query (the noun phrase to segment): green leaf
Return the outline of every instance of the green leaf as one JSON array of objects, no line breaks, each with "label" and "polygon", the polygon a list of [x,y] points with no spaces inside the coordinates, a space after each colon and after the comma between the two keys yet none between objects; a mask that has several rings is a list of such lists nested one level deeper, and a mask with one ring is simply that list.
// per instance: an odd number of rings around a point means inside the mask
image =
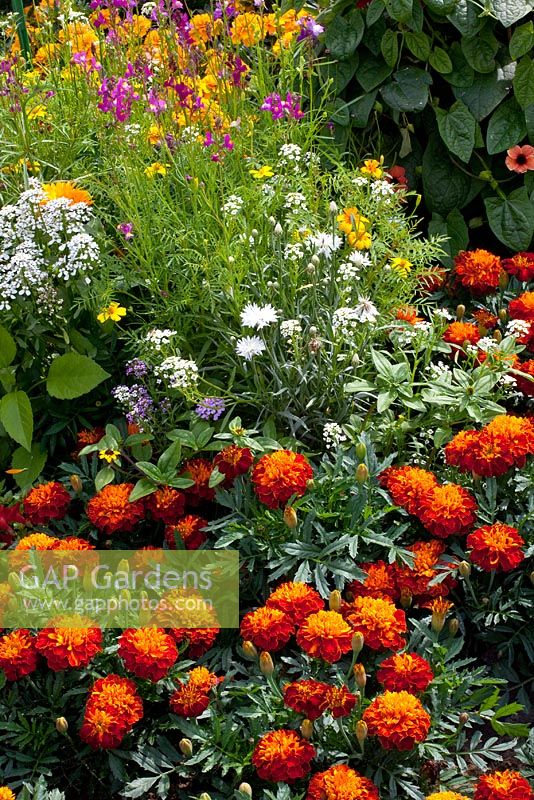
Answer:
[{"label": "green leaf", "polygon": [[175,470],[180,461],[181,457],[182,446],[180,441],[175,441],[163,452],[159,458],[157,465],[159,470],[162,472],[167,472]]},{"label": "green leaf", "polygon": [[408,32],[405,35],[405,39],[408,49],[412,52],[415,57],[425,62],[429,59],[431,48],[430,38],[423,32],[418,33]]},{"label": "green leaf", "polygon": [[498,197],[489,197],[484,200],[489,223],[492,231],[505,245],[515,251],[528,250],[534,233],[534,205],[531,201],[525,187],[521,187],[513,192],[504,200]]},{"label": "green leaf", "polygon": [[115,474],[113,468],[110,466],[106,466],[98,471],[95,477],[95,488],[97,492],[101,491],[104,487],[112,482]]},{"label": "green leaf", "polygon": [[364,32],[364,25],[363,20],[361,16],[349,18],[338,15],[328,27],[325,34],[325,46],[331,56],[338,59],[345,59],[353,55],[357,48],[360,42]]},{"label": "green leaf", "polygon": [[445,16],[453,13],[456,7],[458,0],[424,0],[425,6],[432,12],[437,15],[441,16]]},{"label": "green leaf", "polygon": [[532,104],[534,93],[534,60],[527,57],[518,62],[513,82],[514,92],[518,103],[524,108]]},{"label": "green leaf", "polygon": [[352,126],[358,128],[365,128],[377,97],[377,90],[375,89],[374,91],[366,94],[351,105],[350,114]]},{"label": "green leaf", "polygon": [[412,16],[412,12],[413,0],[385,0],[385,3],[388,14],[395,20],[402,23],[406,23],[409,22]]},{"label": "green leaf", "polygon": [[470,178],[454,166],[448,156],[448,152],[438,135],[432,135],[423,156],[423,185],[426,201],[431,211],[445,216],[454,209],[461,209],[468,199],[471,183]]},{"label": "green leaf", "polygon": [[534,7],[531,0],[491,0],[491,6],[496,17],[505,27],[509,27],[520,19],[533,11]]},{"label": "green leaf", "polygon": [[469,64],[476,72],[483,73],[489,73],[495,71],[495,56],[499,48],[499,42],[489,29],[485,28],[472,38],[462,38],[461,44],[462,50],[466,59]]},{"label": "green leaf", "polygon": [[13,453],[11,466],[15,469],[24,469],[23,473],[16,474],[12,476],[19,487],[24,489],[31,485],[40,475],[45,465],[47,458],[47,452],[41,448],[40,443],[36,442],[32,445],[30,452],[22,447],[17,448]]},{"label": "green leaf", "polygon": [[367,8],[366,19],[366,24],[368,28],[372,26],[382,15],[385,9],[385,6],[383,0],[371,0],[371,2]]},{"label": "green leaf", "polygon": [[129,502],[133,502],[153,493],[158,489],[157,485],[153,483],[149,480],[145,478],[142,478],[136,483],[129,496]]},{"label": "green leaf", "polygon": [[152,481],[156,483],[163,483],[164,481],[163,476],[161,470],[150,462],[140,461],[136,463],[136,467],[147,477]]},{"label": "green leaf", "polygon": [[452,72],[453,68],[452,62],[449,56],[445,50],[436,46],[429,56],[429,63],[436,71],[442,74],[446,74]]},{"label": "green leaf", "polygon": [[432,218],[429,224],[429,233],[436,235],[441,234],[449,237],[447,241],[441,244],[445,254],[439,258],[443,265],[449,268],[453,266],[453,257],[460,251],[466,249],[469,241],[469,236],[468,227],[462,214],[459,210],[454,209],[447,215],[446,219],[437,214],[433,214]]},{"label": "green leaf", "polygon": [[50,366],[47,379],[47,391],[53,397],[60,399],[74,399],[87,393],[111,376],[89,357],[72,352],[58,357],[53,360]]},{"label": "green leaf", "polygon": [[399,52],[398,39],[398,33],[390,29],[387,29],[384,34],[381,41],[381,52],[387,65],[391,67],[394,67],[397,61]]},{"label": "green leaf", "polygon": [[479,16],[480,12],[480,8],[474,0],[459,0],[454,10],[448,17],[448,18],[464,37],[473,36],[484,26],[484,20]]},{"label": "green leaf", "polygon": [[467,106],[475,118],[480,121],[490,114],[507,94],[512,83],[513,74],[511,69],[498,69],[493,73],[485,75],[477,75],[472,86],[465,88],[455,88],[454,92],[457,98],[462,100]]},{"label": "green leaf", "polygon": [[392,81],[381,88],[382,97],[391,108],[398,111],[422,111],[427,102],[429,86],[432,82],[430,75],[424,70],[409,67],[394,73]]},{"label": "green leaf", "polygon": [[468,162],[471,157],[475,142],[476,126],[476,121],[468,109],[462,101],[456,101],[451,107],[448,113],[438,108],[435,109],[440,136],[450,151],[464,162]]},{"label": "green leaf", "polygon": [[14,340],[6,328],[0,325],[0,367],[3,368],[8,367],[14,359],[16,354],[16,345]]},{"label": "green leaf", "polygon": [[495,154],[506,150],[521,141],[527,133],[524,113],[514,98],[510,98],[509,100],[501,104],[494,112],[489,121],[486,140],[488,153]]},{"label": "green leaf", "polygon": [[513,32],[509,44],[510,57],[515,60],[520,58],[534,48],[534,23],[530,21],[518,27]]},{"label": "green leaf", "polygon": [[[527,127],[527,131],[529,140],[534,141],[534,102],[525,108],[525,118]],[[534,177],[532,173],[528,173],[525,177],[526,182],[531,176]]]},{"label": "green leaf", "polygon": [[462,88],[468,88],[473,85],[475,78],[475,73],[473,69],[467,62],[463,53],[459,42],[453,42],[447,52],[452,64],[452,68],[451,72],[446,74],[446,79],[452,86]]},{"label": "green leaf", "polygon": [[226,476],[216,468],[215,466],[211,473],[208,484],[210,488],[214,488],[220,484],[224,481]]},{"label": "green leaf", "polygon": [[337,96],[347,85],[353,77],[360,61],[356,52],[350,59],[331,61],[325,64],[320,64],[317,71],[321,83],[325,85],[330,82],[331,90]]},{"label": "green leaf", "polygon": [[0,421],[10,437],[28,451],[31,451],[31,447],[33,432],[33,415],[30,401],[26,393],[22,391],[15,391],[7,394],[2,397],[0,401]]},{"label": "green leaf", "polygon": [[367,51],[360,53],[360,64],[355,77],[365,91],[370,92],[382,83],[387,78],[391,75],[392,69],[386,64],[382,58],[377,58]]}]

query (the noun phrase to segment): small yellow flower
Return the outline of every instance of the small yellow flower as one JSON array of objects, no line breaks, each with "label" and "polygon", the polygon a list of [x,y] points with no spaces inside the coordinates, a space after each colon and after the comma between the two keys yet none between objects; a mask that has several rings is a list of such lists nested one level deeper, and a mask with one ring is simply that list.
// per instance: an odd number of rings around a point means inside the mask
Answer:
[{"label": "small yellow flower", "polygon": [[371,236],[368,232],[364,230],[362,231],[358,230],[358,232],[353,232],[348,234],[347,239],[350,246],[356,249],[361,250],[365,250],[370,248],[372,241]]},{"label": "small yellow flower", "polygon": [[390,265],[392,270],[398,273],[401,277],[406,278],[409,274],[413,265],[410,261],[404,258],[397,257],[392,260]]},{"label": "small yellow flower", "polygon": [[98,313],[97,320],[102,323],[103,323],[110,319],[114,322],[119,322],[122,317],[126,316],[126,308],[122,307],[116,302],[111,302],[108,306],[103,308],[99,314]]},{"label": "small yellow flower", "polygon": [[149,178],[153,178],[157,175],[165,176],[167,173],[167,167],[169,166],[160,162],[154,162],[144,170],[145,175]]},{"label": "small yellow flower", "polygon": [[380,160],[373,159],[365,160],[364,165],[360,168],[360,172],[364,175],[367,175],[378,179],[382,176],[383,172],[381,168],[383,161],[383,156],[381,156]]},{"label": "small yellow flower", "polygon": [[28,120],[41,119],[45,119],[49,116],[45,105],[39,104],[28,110]]},{"label": "small yellow flower", "polygon": [[301,229],[296,229],[292,232],[291,236],[293,241],[298,242],[302,241],[309,237],[312,233],[311,229],[305,228],[299,228]]},{"label": "small yellow flower", "polygon": [[256,169],[250,169],[249,172],[253,177],[259,180],[262,180],[266,178],[272,177],[274,174],[273,168],[267,165],[266,165]]},{"label": "small yellow flower", "polygon": [[27,171],[31,174],[35,174],[39,173],[40,169],[40,163],[36,161],[32,162],[21,157],[18,162],[18,170],[16,171],[21,171],[25,165]]},{"label": "small yellow flower", "polygon": [[114,462],[118,459],[120,455],[120,451],[112,449],[100,449],[99,452],[99,459],[104,460],[109,464]]}]

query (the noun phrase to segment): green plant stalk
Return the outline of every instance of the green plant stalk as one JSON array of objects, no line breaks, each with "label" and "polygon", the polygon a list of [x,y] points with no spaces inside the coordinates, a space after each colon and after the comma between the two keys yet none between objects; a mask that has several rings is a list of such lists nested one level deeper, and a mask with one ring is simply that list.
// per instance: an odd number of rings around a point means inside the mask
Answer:
[{"label": "green plant stalk", "polygon": [[31,54],[29,38],[26,23],[23,5],[23,0],[12,0],[12,7],[13,11],[16,15],[16,20],[17,32],[21,49],[25,60],[29,65],[31,62]]}]

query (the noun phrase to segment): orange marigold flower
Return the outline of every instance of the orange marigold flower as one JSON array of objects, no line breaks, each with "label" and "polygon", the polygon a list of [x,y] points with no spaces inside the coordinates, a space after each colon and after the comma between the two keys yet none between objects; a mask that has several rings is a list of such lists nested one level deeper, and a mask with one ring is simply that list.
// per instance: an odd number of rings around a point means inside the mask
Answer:
[{"label": "orange marigold flower", "polygon": [[263,40],[265,36],[262,17],[255,13],[248,12],[237,15],[233,20],[231,30],[231,39],[233,44],[241,44],[247,47],[251,47]]},{"label": "orange marigold flower", "polygon": [[509,303],[509,314],[512,319],[521,319],[530,322],[534,322],[534,291],[526,291],[517,298],[516,298]]},{"label": "orange marigold flower", "polygon": [[36,669],[37,665],[38,655],[35,645],[35,639],[27,629],[19,629],[7,634],[0,638],[0,669],[3,669],[7,680],[13,681],[31,673]]},{"label": "orange marigold flower", "polygon": [[45,199],[41,202],[44,204],[53,200],[62,199],[68,199],[71,205],[79,203],[84,203],[87,205],[92,205],[92,199],[90,194],[85,190],[77,188],[73,182],[58,181],[48,184],[42,184],[41,187],[45,195]]},{"label": "orange marigold flower", "polygon": [[146,506],[151,513],[154,520],[160,521],[169,524],[173,524],[183,515],[185,508],[186,497],[184,493],[168,486],[165,486],[156,490],[146,498]]},{"label": "orange marigold flower", "polygon": [[85,714],[83,722],[79,732],[80,739],[94,749],[114,749],[119,747],[124,737],[128,731],[128,725],[109,708],[94,705],[87,708]]},{"label": "orange marigold flower", "polygon": [[211,672],[205,667],[200,666],[194,668],[188,672],[188,685],[192,685],[206,692],[215,687],[219,682],[219,680],[215,674]]},{"label": "orange marigold flower", "polygon": [[279,450],[261,457],[252,471],[252,481],[257,495],[260,501],[272,509],[285,506],[293,495],[299,497],[305,494],[308,482],[313,476],[313,471],[307,459],[301,454],[286,450]]},{"label": "orange marigold flower", "polygon": [[527,455],[534,453],[534,425],[530,419],[500,414],[480,431],[463,431],[456,435],[445,447],[446,462],[464,471],[469,471],[484,477],[496,477],[504,474],[514,466],[521,467],[525,465]]},{"label": "orange marigold flower", "polygon": [[306,800],[352,800],[356,798],[360,800],[379,800],[378,789],[373,782],[345,764],[339,764],[331,767],[324,772],[316,773],[312,778],[309,784]]},{"label": "orange marigold flower", "polygon": [[508,414],[494,417],[485,429],[489,434],[495,437],[501,437],[506,443],[514,457],[516,466],[522,467],[525,463],[526,456],[534,454],[534,423],[532,419],[519,417]]},{"label": "orange marigold flower", "polygon": [[266,606],[246,614],[241,623],[240,633],[244,640],[252,641],[254,645],[262,650],[273,652],[278,650],[285,646],[294,631],[294,625],[289,616],[279,609]]},{"label": "orange marigold flower", "polygon": [[194,481],[194,485],[184,490],[190,505],[197,506],[202,501],[212,501],[215,497],[215,489],[209,486],[209,482],[213,469],[213,465],[209,460],[202,458],[195,458],[184,463],[180,476],[189,478]]},{"label": "orange marigold flower", "polygon": [[16,796],[14,792],[7,786],[0,786],[0,800],[16,800]]},{"label": "orange marigold flower", "polygon": [[318,719],[328,706],[328,692],[331,687],[326,683],[311,679],[309,680],[302,680],[286,684],[283,689],[284,701],[285,705],[297,713],[302,714],[308,719],[312,721]]},{"label": "orange marigold flower", "polygon": [[383,749],[410,750],[417,744],[425,740],[428,734],[431,723],[430,715],[424,709],[419,699],[409,692],[404,691],[396,692],[387,691],[374,699],[364,713],[363,718],[367,725],[369,734],[378,736]]},{"label": "orange marigold flower", "polygon": [[118,654],[122,659],[127,670],[138,677],[155,682],[166,676],[169,670],[174,664],[178,656],[178,652],[173,638],[161,628],[154,628],[126,629],[118,640]]},{"label": "orange marigold flower", "polygon": [[442,538],[464,533],[472,527],[476,520],[477,505],[475,499],[467,489],[455,484],[446,484],[435,487],[422,498],[417,515],[424,526],[432,535]]},{"label": "orange marigold flower", "polygon": [[363,583],[356,581],[351,582],[347,587],[354,597],[362,596],[393,600],[397,598],[399,594],[395,579],[395,566],[392,564],[387,564],[382,560],[372,563],[363,563],[359,565],[362,570],[368,574]]},{"label": "orange marigold flower", "polygon": [[39,550],[54,550],[60,541],[58,538],[50,536],[44,533],[34,532],[20,539],[14,549],[24,551],[32,549]]},{"label": "orange marigold flower", "polygon": [[289,783],[304,777],[309,773],[312,759],[316,756],[315,748],[307,741],[292,730],[281,729],[267,733],[260,739],[254,750],[252,757],[252,762],[256,769],[259,777],[264,780]]},{"label": "orange marigold flower", "polygon": [[46,524],[52,520],[59,520],[64,518],[67,512],[71,499],[70,495],[61,483],[55,481],[39,485],[30,490],[23,502],[24,513],[33,525]]},{"label": "orange marigold flower", "polygon": [[427,660],[415,653],[397,653],[383,660],[377,672],[377,679],[388,691],[405,691],[415,694],[424,692],[435,676]]},{"label": "orange marigold flower", "polygon": [[479,309],[473,313],[473,318],[475,319],[478,326],[488,329],[493,329],[498,323],[498,317],[490,312],[486,309]]},{"label": "orange marigold flower", "polygon": [[188,643],[183,653],[187,657],[193,659],[198,659],[208,651],[213,645],[219,633],[220,629],[216,627],[211,628],[193,628],[189,629],[179,628],[170,629],[170,634],[174,637],[177,644]]},{"label": "orange marigold flower", "polygon": [[321,610],[307,617],[297,631],[297,644],[306,652],[314,658],[320,658],[330,663],[338,661],[343,655],[351,650],[353,633],[352,629],[338,612]]},{"label": "orange marigold flower", "polygon": [[121,484],[108,484],[89,501],[86,512],[91,523],[100,531],[107,534],[112,534],[118,532],[131,532],[139,522],[145,518],[145,503],[141,500],[129,502],[129,496],[133,488],[133,483],[123,483]]},{"label": "orange marigold flower", "polygon": [[38,652],[45,657],[49,668],[54,671],[59,671],[71,668],[78,668],[87,666],[95,656],[102,651],[102,633],[99,627],[90,627],[91,620],[87,620],[88,627],[64,627],[68,621],[65,617],[56,621],[56,626],[40,630],[37,634],[35,641],[35,646]]},{"label": "orange marigold flower", "polygon": [[405,614],[403,610],[397,609],[391,601],[379,598],[365,597],[357,597],[354,602],[348,605],[345,611],[345,615],[353,630],[362,634],[366,645],[375,650],[384,649],[398,650],[406,645],[403,636],[407,630]]},{"label": "orange marigold flower", "polygon": [[198,717],[208,708],[210,700],[206,691],[202,688],[193,684],[189,683],[180,687],[170,696],[170,706],[173,712],[182,717]]},{"label": "orange marigold flower", "polygon": [[214,459],[214,464],[225,477],[224,486],[230,486],[235,478],[248,472],[253,462],[253,456],[251,450],[247,448],[243,448],[236,445],[231,445],[225,448],[216,455]]},{"label": "orange marigold flower", "polygon": [[462,251],[454,258],[455,268],[455,273],[461,285],[468,289],[474,294],[485,294],[496,291],[499,287],[499,281],[503,270],[500,258],[486,250],[478,249],[473,251]]},{"label": "orange marigold flower", "polygon": [[122,721],[125,728],[129,729],[143,717],[143,704],[133,680],[109,673],[106,677],[97,679],[91,688],[86,708],[107,708],[118,718]]},{"label": "orange marigold flower", "polygon": [[522,547],[525,543],[524,539],[520,536],[516,528],[498,522],[491,525],[483,526],[469,534],[467,538],[467,547],[471,550],[470,557],[472,562],[486,571],[509,571],[515,569],[525,557]]},{"label": "orange marigold flower", "polygon": [[455,792],[449,791],[442,791],[434,793],[427,796],[424,800],[470,800],[466,796]]},{"label": "orange marigold flower", "polygon": [[528,396],[534,396],[534,359],[532,359],[521,363],[516,366],[517,370],[524,373],[532,379],[523,378],[516,374],[514,377],[516,381],[517,388],[524,394]]},{"label": "orange marigold flower", "polygon": [[477,326],[471,323],[456,321],[448,325],[443,335],[443,340],[458,347],[463,347],[464,343],[467,342],[474,345],[477,344],[480,338],[480,334]]},{"label": "orange marigold flower", "polygon": [[335,719],[347,716],[352,712],[357,701],[357,697],[344,686],[329,686],[327,694],[327,708]]},{"label": "orange marigold flower", "polygon": [[296,626],[300,625],[309,615],[318,611],[324,609],[324,602],[317,591],[305,583],[299,582],[285,582],[278,586],[270,595],[266,602],[266,607],[278,609],[286,614]]},{"label": "orange marigold flower", "polygon": [[528,282],[534,280],[534,252],[521,252],[512,257],[502,260],[502,265],[508,274],[515,276],[522,282]]},{"label": "orange marigold flower", "polygon": [[387,489],[395,504],[405,509],[410,513],[415,513],[419,506],[422,496],[437,485],[437,479],[433,473],[417,467],[405,466],[401,467],[389,467],[380,473],[379,478],[380,484]]},{"label": "orange marigold flower", "polygon": [[419,541],[406,548],[415,555],[413,567],[402,564],[395,564],[395,575],[399,589],[407,592],[415,599],[424,598],[429,595],[433,596],[445,594],[454,584],[450,578],[438,584],[429,587],[429,583],[437,574],[436,566],[445,549],[444,544],[436,539],[428,542]]},{"label": "orange marigold flower", "polygon": [[59,540],[53,549],[61,551],[79,551],[94,550],[96,546],[84,539],[78,537],[70,536],[63,539]]},{"label": "orange marigold flower", "polygon": [[474,800],[533,800],[534,793],[530,786],[529,782],[518,772],[511,770],[503,770],[480,776],[475,788]]},{"label": "orange marigold flower", "polygon": [[423,321],[423,319],[417,315],[417,308],[410,306],[404,306],[396,309],[395,314],[395,318],[400,321],[404,321],[412,325]]},{"label": "orange marigold flower", "polygon": [[203,529],[209,524],[207,520],[197,515],[190,514],[185,516],[175,524],[166,526],[165,531],[165,540],[170,549],[176,549],[176,535],[180,537],[184,545],[186,550],[195,550],[200,548],[207,540],[207,536]]}]

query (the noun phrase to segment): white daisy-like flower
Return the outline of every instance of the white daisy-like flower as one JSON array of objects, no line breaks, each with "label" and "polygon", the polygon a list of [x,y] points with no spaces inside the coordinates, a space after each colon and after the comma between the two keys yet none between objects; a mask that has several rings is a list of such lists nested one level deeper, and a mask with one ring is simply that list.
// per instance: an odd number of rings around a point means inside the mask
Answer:
[{"label": "white daisy-like flower", "polygon": [[243,337],[237,341],[235,352],[249,362],[255,356],[261,354],[266,348],[265,344],[261,338],[257,336],[250,336],[246,337]]},{"label": "white daisy-like flower", "polygon": [[340,248],[342,241],[340,237],[334,234],[321,232],[310,236],[306,240],[306,245],[311,247],[318,255],[323,255],[327,258],[330,258],[335,251]]},{"label": "white daisy-like flower", "polygon": [[355,318],[360,322],[375,322],[379,315],[379,311],[373,302],[368,297],[358,297],[358,303],[353,309]]},{"label": "white daisy-like flower", "polygon": [[270,303],[263,306],[253,303],[248,303],[243,310],[240,315],[242,327],[250,327],[259,330],[276,322],[278,318],[277,311]]}]

